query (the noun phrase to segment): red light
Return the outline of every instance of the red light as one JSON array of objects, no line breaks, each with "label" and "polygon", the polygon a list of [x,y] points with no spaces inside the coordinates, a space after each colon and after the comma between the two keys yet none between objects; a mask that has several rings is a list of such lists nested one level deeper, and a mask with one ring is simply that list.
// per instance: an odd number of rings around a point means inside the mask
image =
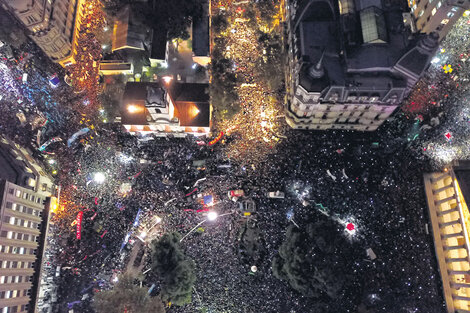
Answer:
[{"label": "red light", "polygon": [[349,231],[353,231],[355,228],[354,224],[350,223],[348,223],[346,227]]}]

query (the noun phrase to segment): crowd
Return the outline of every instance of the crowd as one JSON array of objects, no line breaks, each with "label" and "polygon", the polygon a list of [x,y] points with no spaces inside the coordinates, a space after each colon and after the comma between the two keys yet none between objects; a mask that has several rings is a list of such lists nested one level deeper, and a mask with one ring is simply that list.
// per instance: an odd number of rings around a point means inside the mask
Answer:
[{"label": "crowd", "polygon": [[[76,312],[90,312],[94,292],[111,287],[116,274],[126,270],[126,256],[135,238],[137,225],[153,215],[160,215],[159,233],[174,231],[186,234],[197,224],[205,219],[206,209],[197,195],[212,195],[215,203],[210,209],[226,216],[201,224],[201,229],[185,238],[182,244],[184,251],[196,262],[197,278],[192,304],[181,307],[169,306],[169,312],[311,312],[317,301],[299,295],[286,283],[275,278],[271,271],[271,261],[285,237],[285,229],[294,221],[301,228],[322,213],[340,224],[354,223],[356,231],[353,236],[345,230],[345,236],[364,249],[364,260],[357,261],[364,278],[362,296],[355,302],[373,308],[374,312],[435,312],[444,311],[431,235],[426,232],[427,214],[422,181],[422,173],[434,170],[433,154],[424,153],[432,134],[422,135],[420,120],[400,114],[374,134],[362,134],[341,132],[313,133],[289,131],[276,149],[261,163],[244,162],[243,158],[231,162],[226,159],[226,146],[223,140],[212,146],[198,145],[195,138],[152,138],[145,140],[122,133],[119,126],[102,125],[68,147],[65,140],[81,128],[93,124],[67,106],[71,102],[80,103],[82,95],[73,94],[65,84],[54,90],[48,80],[50,74],[42,70],[44,62],[35,46],[24,46],[24,52],[33,55],[25,60],[1,60],[0,83],[3,97],[0,101],[5,113],[0,118],[1,131],[29,147],[37,148],[36,130],[30,123],[38,116],[48,123],[41,123],[41,143],[58,135],[64,142],[52,144],[46,151],[54,153],[57,160],[58,178],[62,186],[61,205],[54,219],[53,241],[54,266],[61,266],[58,292],[57,309],[62,312],[72,307]],[[265,256],[256,259],[257,264],[248,264],[240,258],[240,231],[248,220],[255,222],[260,231],[259,241],[265,246]],[[256,204],[256,213],[250,217],[242,216],[238,204],[228,199],[227,190],[242,189]],[[332,299],[322,312],[341,312],[346,303]],[[265,192],[278,190],[285,192],[286,199],[268,199]],[[81,238],[77,239],[76,218],[83,211]],[[148,287],[159,282],[150,272],[144,282]],[[371,247],[378,257],[368,261],[365,250]],[[22,84],[20,78],[25,71],[29,74],[28,82]],[[195,160],[205,160],[204,168],[193,166]],[[104,183],[94,179],[96,172],[104,176]],[[23,111],[27,123],[16,116]],[[130,190],[122,188],[124,184],[132,186]]]}]

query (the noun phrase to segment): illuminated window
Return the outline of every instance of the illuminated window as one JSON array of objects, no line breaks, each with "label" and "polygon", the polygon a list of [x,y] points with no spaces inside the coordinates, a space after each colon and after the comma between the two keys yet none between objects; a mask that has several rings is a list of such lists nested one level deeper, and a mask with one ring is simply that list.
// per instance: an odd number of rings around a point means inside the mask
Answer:
[{"label": "illuminated window", "polygon": [[450,18],[454,16],[454,13],[450,12],[447,14],[448,15],[446,16]]},{"label": "illuminated window", "polygon": [[442,20],[441,24],[446,25],[449,21],[449,19],[446,19]]},{"label": "illuminated window", "polygon": [[434,16],[437,11],[436,7],[435,9],[434,7],[431,13],[432,13],[432,16]]},{"label": "illuminated window", "polygon": [[442,3],[443,2],[439,1],[436,7],[439,8],[441,7]]}]

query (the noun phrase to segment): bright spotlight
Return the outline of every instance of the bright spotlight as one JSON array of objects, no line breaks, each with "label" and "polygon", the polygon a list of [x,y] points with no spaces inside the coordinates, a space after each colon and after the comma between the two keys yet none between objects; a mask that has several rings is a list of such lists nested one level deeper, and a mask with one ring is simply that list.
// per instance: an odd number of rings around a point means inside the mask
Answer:
[{"label": "bright spotlight", "polygon": [[211,211],[207,214],[207,218],[209,221],[213,221],[216,220],[218,216],[217,212],[213,211]]},{"label": "bright spotlight", "polygon": [[129,113],[135,113],[140,109],[135,105],[128,105],[127,109]]},{"label": "bright spotlight", "polygon": [[104,174],[100,172],[98,172],[94,174],[93,179],[96,183],[101,184],[105,181],[105,177],[106,178]]},{"label": "bright spotlight", "polygon": [[162,78],[165,83],[168,84],[172,81],[173,78],[170,76],[163,76]]}]

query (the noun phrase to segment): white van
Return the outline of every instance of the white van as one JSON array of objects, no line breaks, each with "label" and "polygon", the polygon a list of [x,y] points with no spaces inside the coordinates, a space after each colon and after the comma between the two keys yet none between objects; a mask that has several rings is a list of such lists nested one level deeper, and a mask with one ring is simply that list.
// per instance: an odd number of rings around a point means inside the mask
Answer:
[{"label": "white van", "polygon": [[283,192],[279,191],[272,191],[274,192],[269,192],[265,195],[269,198],[285,199],[283,198],[285,198],[285,194]]}]

